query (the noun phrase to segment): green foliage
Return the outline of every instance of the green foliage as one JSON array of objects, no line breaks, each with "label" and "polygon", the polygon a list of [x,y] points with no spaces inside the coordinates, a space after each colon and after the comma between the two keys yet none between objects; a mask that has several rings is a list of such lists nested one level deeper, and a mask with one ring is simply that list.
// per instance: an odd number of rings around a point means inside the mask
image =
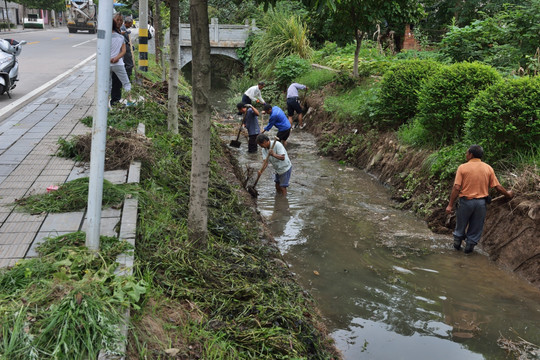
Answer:
[{"label": "green foliage", "polygon": [[327,70],[315,69],[311,69],[311,70],[295,79],[297,80],[294,81],[305,85],[311,90],[313,90],[321,88],[325,85],[335,80],[338,74],[335,72]]},{"label": "green foliage", "polygon": [[56,153],[57,156],[60,157],[73,159],[76,161],[80,161],[82,160],[81,156],[78,151],[77,146],[78,138],[74,137],[69,140],[63,138],[59,138],[57,144],[58,142],[59,147]]},{"label": "green foliage", "polygon": [[540,39],[540,0],[530,0],[521,5],[508,6],[505,10],[481,20],[477,20],[466,26],[462,27],[452,26],[441,43],[441,51],[454,61],[480,61],[491,65],[504,72],[517,71],[520,67],[525,67],[525,71],[529,71],[527,58],[536,53]]},{"label": "green foliage", "polygon": [[424,166],[429,168],[430,175],[440,180],[452,180],[454,177],[458,166],[465,162],[465,154],[470,144],[462,142],[444,147],[433,153],[426,159]]},{"label": "green foliage", "polygon": [[469,103],[478,93],[501,79],[500,75],[491,67],[477,63],[468,63],[464,62],[442,67],[437,72],[433,74],[421,89],[418,95],[418,109],[417,122],[427,131],[428,137],[419,140],[432,144],[449,144],[462,138],[465,121],[464,115]]},{"label": "green foliage", "polygon": [[35,9],[55,10],[60,11],[65,10],[65,0],[13,0],[13,2],[20,4],[26,7],[26,8]]},{"label": "green foliage", "polygon": [[[313,58],[313,62],[330,67],[337,70],[352,72],[354,61],[354,54],[356,47],[354,42],[342,47],[332,42],[326,42],[322,48],[314,52]],[[362,45],[359,54],[359,68],[365,68],[360,70],[363,74],[363,76],[378,75],[381,73],[378,62],[386,62],[387,58],[385,54],[382,54],[378,51],[376,43],[372,41],[367,40],[362,42]]]},{"label": "green foliage", "polygon": [[467,120],[466,127],[466,139],[471,143],[477,143],[483,146],[486,152],[486,159],[498,159],[506,157],[517,151],[522,152],[538,152],[540,148],[540,77],[512,79],[494,84],[478,94],[470,104],[466,116]]},{"label": "green foliage", "polygon": [[381,89],[379,98],[380,102],[380,126],[385,127],[396,128],[406,123],[416,115],[416,111],[418,100],[418,91],[426,80],[430,76],[441,66],[437,63],[429,60],[408,60],[396,63],[386,72],[381,83]]},{"label": "green foliage", "polygon": [[310,64],[308,60],[303,59],[296,55],[291,55],[277,61],[274,67],[273,74],[279,87],[285,87],[289,85],[295,78],[305,73],[310,69]]},{"label": "green foliage", "polygon": [[[81,123],[89,127],[92,127],[93,121],[93,117],[91,116],[87,116],[85,117],[80,119]],[[62,157],[66,157],[68,156],[64,156]]]},{"label": "green foliage", "polygon": [[269,75],[278,61],[290,55],[297,55],[301,58],[305,59],[310,58],[312,52],[307,35],[307,28],[302,22],[299,16],[283,13],[276,10],[268,11],[263,19],[264,32],[256,35],[251,48],[251,66],[258,72]]},{"label": "green foliage", "polygon": [[352,122],[368,127],[372,126],[375,122],[378,110],[378,103],[377,101],[380,87],[376,84],[355,87],[350,91],[341,93],[335,96],[330,96],[325,98],[324,109],[334,114],[337,120]]},{"label": "green foliage", "polygon": [[[26,212],[35,213],[51,212],[53,213],[75,211],[83,209],[87,206],[88,198],[88,188],[89,178],[79,178],[61,185],[56,191],[52,191],[48,193],[32,195],[15,200],[17,204],[23,208]],[[126,194],[131,194],[135,193],[131,186],[123,185],[117,185],[113,184],[107,180],[103,181],[103,206],[110,206],[117,205],[123,201]]]}]

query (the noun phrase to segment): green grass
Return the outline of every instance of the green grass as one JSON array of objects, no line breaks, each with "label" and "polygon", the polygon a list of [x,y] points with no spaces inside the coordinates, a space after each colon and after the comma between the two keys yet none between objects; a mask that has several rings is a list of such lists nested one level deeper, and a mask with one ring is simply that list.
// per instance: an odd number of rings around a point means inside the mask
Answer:
[{"label": "green grass", "polygon": [[338,121],[345,121],[369,126],[374,123],[377,113],[377,96],[379,88],[379,84],[374,84],[368,82],[349,91],[344,91],[332,96],[326,96],[324,103],[324,110],[333,113]]},{"label": "green grass", "polygon": [[100,237],[104,249],[99,253],[93,253],[83,246],[85,233],[79,232],[48,239],[39,247],[40,257],[32,259],[19,261],[14,267],[0,270],[0,358],[19,360],[36,359],[81,359],[95,358],[100,350],[119,353],[118,345],[123,338],[118,328],[122,321],[122,307],[136,307],[141,295],[146,291],[144,282],[136,280],[132,277],[117,277],[114,273],[116,256],[121,252],[127,250],[129,246],[115,238]]},{"label": "green grass", "polygon": [[[88,199],[88,192],[89,178],[81,178],[66,183],[60,186],[58,190],[47,193],[33,195],[16,200],[16,204],[23,210],[34,214],[47,212],[54,213],[77,211],[86,208]],[[127,194],[135,194],[137,190],[131,185],[116,185],[104,179],[103,186],[103,207],[120,205]]]},{"label": "green grass", "polygon": [[313,69],[296,79],[296,82],[306,85],[309,89],[313,90],[321,88],[325,85],[335,80],[337,76],[337,73],[327,70]]}]

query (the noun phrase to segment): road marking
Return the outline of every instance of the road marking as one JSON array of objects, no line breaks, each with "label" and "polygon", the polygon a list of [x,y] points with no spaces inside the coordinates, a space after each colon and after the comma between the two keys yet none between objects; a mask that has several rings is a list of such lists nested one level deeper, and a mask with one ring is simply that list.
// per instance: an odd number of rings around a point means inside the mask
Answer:
[{"label": "road marking", "polygon": [[19,99],[1,109],[0,112],[0,119],[4,115],[32,98],[48,88],[52,86],[61,80],[65,77],[83,66],[94,58],[95,58],[96,54],[94,54],[85,59],[81,62],[73,67],[72,69],[68,70],[62,74],[59,75],[53,79]]},{"label": "road marking", "polygon": [[92,41],[96,41],[97,39],[98,38],[93,38],[95,39],[88,40],[78,44],[71,46],[74,48],[87,43]]},{"label": "road marking", "polygon": [[35,44],[39,43],[39,41],[35,41],[33,42],[29,42],[28,45]]},{"label": "road marking", "polygon": [[52,38],[52,40],[57,40],[61,38],[59,37],[54,37],[56,38]]}]

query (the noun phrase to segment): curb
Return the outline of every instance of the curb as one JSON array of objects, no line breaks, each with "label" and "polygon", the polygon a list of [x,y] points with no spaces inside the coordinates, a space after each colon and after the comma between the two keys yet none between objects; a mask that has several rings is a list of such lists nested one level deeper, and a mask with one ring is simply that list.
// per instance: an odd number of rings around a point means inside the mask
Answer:
[{"label": "curb", "polygon": [[[120,227],[119,239],[128,241],[135,249],[136,228],[138,209],[138,198],[125,198],[123,206]],[[97,360],[124,360],[127,346],[130,315],[130,308],[126,308],[123,316],[124,322],[119,325],[121,332],[125,339],[123,343],[118,345],[119,350],[123,355],[112,355],[101,351]],[[123,253],[116,258],[119,265],[115,272],[118,276],[131,276],[133,273],[134,253],[129,254]],[[139,183],[140,177],[141,161],[133,161],[130,166],[128,173],[127,183]],[[137,128],[138,135],[145,135],[145,126],[141,122]]]}]

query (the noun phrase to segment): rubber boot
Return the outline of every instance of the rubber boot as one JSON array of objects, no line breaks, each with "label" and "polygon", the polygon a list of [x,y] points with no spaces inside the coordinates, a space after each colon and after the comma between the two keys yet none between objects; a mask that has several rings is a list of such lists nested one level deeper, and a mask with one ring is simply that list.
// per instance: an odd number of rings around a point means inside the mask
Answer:
[{"label": "rubber boot", "polygon": [[466,254],[472,253],[474,248],[476,244],[471,243],[467,243],[465,247],[464,252]]},{"label": "rubber boot", "polygon": [[460,249],[461,251],[461,244],[463,240],[463,239],[455,237],[454,238],[454,243],[453,245],[455,249],[459,251]]}]

